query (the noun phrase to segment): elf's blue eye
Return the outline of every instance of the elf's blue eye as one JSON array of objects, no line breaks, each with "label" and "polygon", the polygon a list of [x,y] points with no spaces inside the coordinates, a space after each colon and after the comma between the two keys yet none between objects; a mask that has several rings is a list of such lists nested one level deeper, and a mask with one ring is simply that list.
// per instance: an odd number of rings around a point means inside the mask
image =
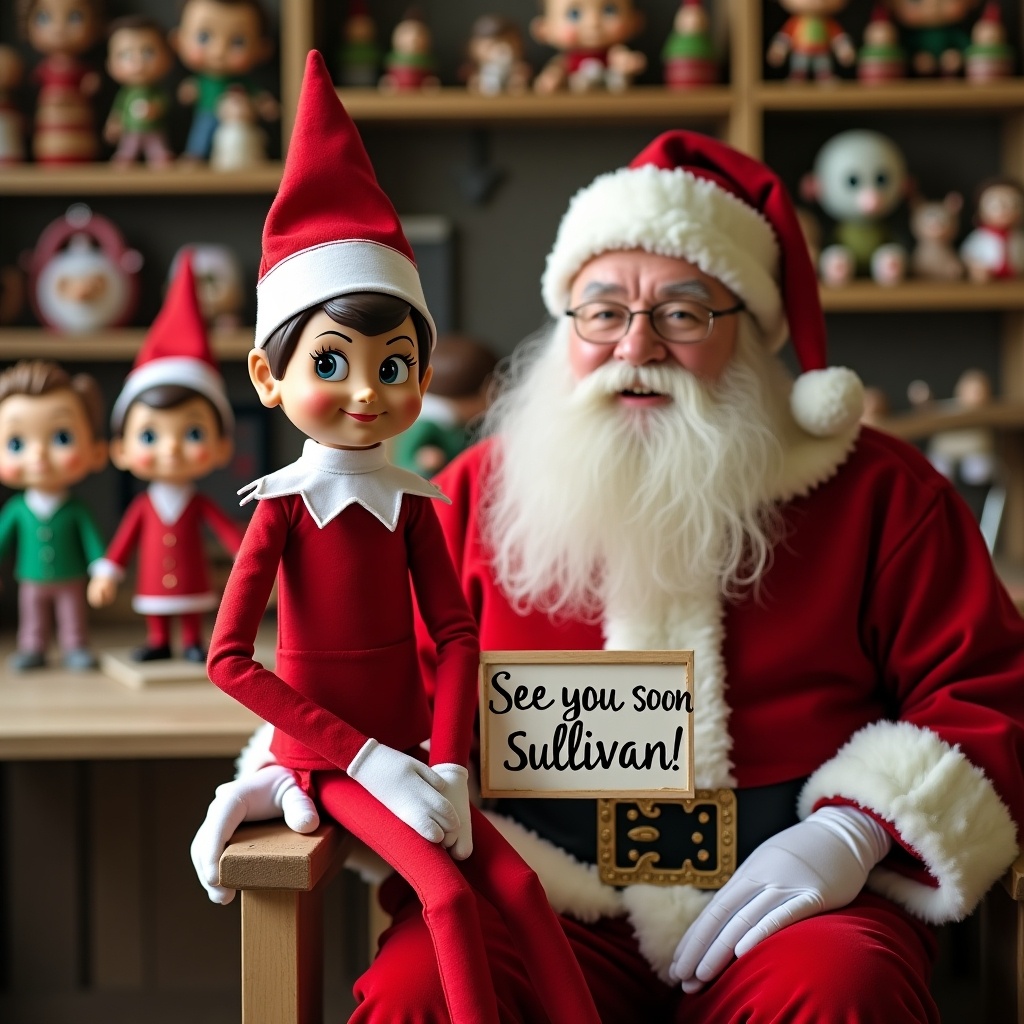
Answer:
[{"label": "elf's blue eye", "polygon": [[326,381],[341,381],[347,378],[350,365],[344,356],[336,352],[329,351],[313,354],[315,372],[319,378]]},{"label": "elf's blue eye", "polygon": [[409,366],[406,361],[398,357],[390,357],[382,362],[379,372],[379,378],[382,383],[388,385],[405,383],[409,377]]},{"label": "elf's blue eye", "polygon": [[138,438],[141,444],[148,446],[155,444],[157,437],[156,433],[152,428],[147,428],[141,431]]},{"label": "elf's blue eye", "polygon": [[205,45],[211,40],[211,33],[206,30],[202,30],[197,33],[197,40],[200,45]]},{"label": "elf's blue eye", "polygon": [[55,432],[53,436],[53,444],[59,447],[68,446],[72,444],[74,439],[70,430],[62,429]]},{"label": "elf's blue eye", "polygon": [[200,442],[204,440],[205,436],[205,432],[202,427],[194,426],[186,430],[185,439],[190,442]]},{"label": "elf's blue eye", "polygon": [[571,22],[575,22],[580,20],[582,15],[580,9],[575,7],[571,7],[566,10],[565,15],[566,19]]},{"label": "elf's blue eye", "polygon": [[19,453],[24,447],[24,442],[20,436],[15,435],[9,438],[7,442],[7,450],[13,453]]}]

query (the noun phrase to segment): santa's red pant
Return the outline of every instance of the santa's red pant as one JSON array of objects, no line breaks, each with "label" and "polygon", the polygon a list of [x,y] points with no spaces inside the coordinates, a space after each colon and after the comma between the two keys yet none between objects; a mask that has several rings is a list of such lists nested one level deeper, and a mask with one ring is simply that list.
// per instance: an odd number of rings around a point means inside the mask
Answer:
[{"label": "santa's red pant", "polygon": [[[561,919],[605,1024],[766,1024],[903,1024],[908,1021],[938,1024],[939,1014],[927,987],[937,947],[932,932],[887,900],[865,893],[847,908],[797,923],[780,931],[731,964],[721,976],[701,993],[688,996],[657,981],[641,956],[626,919],[603,919],[589,926],[569,918]],[[358,1004],[349,1024],[447,1024],[448,1018],[416,897],[397,876],[383,885],[380,900],[395,921],[382,937],[379,955],[354,988]],[[492,909],[479,899],[481,921],[502,1024],[574,1024],[575,1018],[554,1010],[535,994],[516,945]]]},{"label": "santa's red pant", "polygon": [[[309,785],[311,794],[328,814],[392,865],[415,891],[410,904],[421,926],[424,943],[418,949],[427,959],[415,969],[429,973],[433,983],[437,1016],[429,1018],[451,1024],[497,1024],[496,985],[492,980],[479,911],[486,908],[517,952],[515,956],[532,990],[537,990],[554,1021],[576,1024],[600,1024],[584,977],[534,872],[482,814],[472,809],[473,854],[464,861],[454,861],[447,850],[422,838],[343,772],[313,772]],[[376,1019],[393,1024],[414,1018],[386,1014]],[[406,979],[394,978],[401,989]]]}]

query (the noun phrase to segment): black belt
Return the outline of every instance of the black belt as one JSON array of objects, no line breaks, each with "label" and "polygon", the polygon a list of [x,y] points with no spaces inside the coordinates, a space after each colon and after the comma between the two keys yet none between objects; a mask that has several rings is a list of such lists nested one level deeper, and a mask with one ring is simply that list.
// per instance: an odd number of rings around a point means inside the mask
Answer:
[{"label": "black belt", "polygon": [[684,882],[717,889],[731,873],[764,840],[797,822],[796,801],[806,779],[801,778],[769,786],[720,791],[717,799],[682,800],[660,801],[599,801],[592,799],[504,799],[497,801],[496,809],[558,846],[583,863],[599,865],[603,880],[615,885],[644,880],[664,885]]}]

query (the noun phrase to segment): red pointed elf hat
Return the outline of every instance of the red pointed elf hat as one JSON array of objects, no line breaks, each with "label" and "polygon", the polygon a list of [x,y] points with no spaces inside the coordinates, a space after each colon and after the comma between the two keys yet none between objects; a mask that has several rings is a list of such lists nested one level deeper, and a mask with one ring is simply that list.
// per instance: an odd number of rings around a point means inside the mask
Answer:
[{"label": "red pointed elf hat", "polygon": [[392,203],[380,188],[356,127],[338,98],[320,52],[309,52],[282,181],[263,228],[263,253],[257,290],[256,347],[263,347],[271,333],[299,312],[340,295],[366,291],[391,295],[410,303],[428,322],[433,340],[437,333],[427,306],[412,251]]},{"label": "red pointed elf hat", "polygon": [[556,317],[564,315],[573,278],[585,263],[604,251],[637,249],[685,259],[728,286],[744,303],[770,350],[778,350],[789,336],[804,374],[795,382],[790,403],[795,420],[808,432],[825,437],[850,429],[860,417],[863,389],[855,373],[844,368],[827,368],[825,324],[819,298],[817,277],[790,197],[780,178],[765,165],[713,138],[680,129],[660,135],[625,168],[601,176],[574,196],[562,221],[542,279],[543,296],[549,312]]},{"label": "red pointed elf hat", "polygon": [[112,409],[112,421],[122,421],[129,407],[145,390],[162,385],[176,385],[190,388],[209,400],[221,415],[225,432],[229,434],[233,427],[233,413],[225,391],[224,382],[208,342],[207,333],[197,295],[190,253],[184,252],[169,287],[162,307],[147,334]]}]

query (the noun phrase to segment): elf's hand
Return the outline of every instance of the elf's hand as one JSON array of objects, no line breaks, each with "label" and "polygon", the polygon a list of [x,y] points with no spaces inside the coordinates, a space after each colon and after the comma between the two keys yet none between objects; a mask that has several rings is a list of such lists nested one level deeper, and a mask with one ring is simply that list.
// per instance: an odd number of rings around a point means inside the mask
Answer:
[{"label": "elf's hand", "polygon": [[348,765],[347,773],[398,818],[430,842],[440,843],[447,833],[459,828],[459,814],[444,793],[446,783],[436,772],[415,758],[370,738]]},{"label": "elf's hand", "polygon": [[697,992],[726,967],[734,955],[738,958],[781,928],[809,917],[848,905],[860,892],[872,867],[887,854],[892,841],[885,829],[866,813],[850,806],[827,806],[811,814],[808,818],[763,842],[739,867],[734,875],[704,908],[678,944],[669,973],[687,993]]},{"label": "elf's hand", "polygon": [[468,769],[456,763],[433,764],[433,770],[444,780],[445,786],[443,792],[455,808],[459,821],[458,827],[445,833],[443,843],[455,860],[465,860],[472,854],[473,846],[468,776]]},{"label": "elf's hand", "polygon": [[302,833],[313,832],[319,826],[319,817],[313,801],[303,792],[291,770],[274,763],[251,774],[218,786],[205,818],[191,845],[191,857],[199,879],[214,903],[228,904],[234,899],[235,890],[219,885],[219,861],[228,841],[241,822],[265,820],[284,816],[286,824],[293,830]]}]

